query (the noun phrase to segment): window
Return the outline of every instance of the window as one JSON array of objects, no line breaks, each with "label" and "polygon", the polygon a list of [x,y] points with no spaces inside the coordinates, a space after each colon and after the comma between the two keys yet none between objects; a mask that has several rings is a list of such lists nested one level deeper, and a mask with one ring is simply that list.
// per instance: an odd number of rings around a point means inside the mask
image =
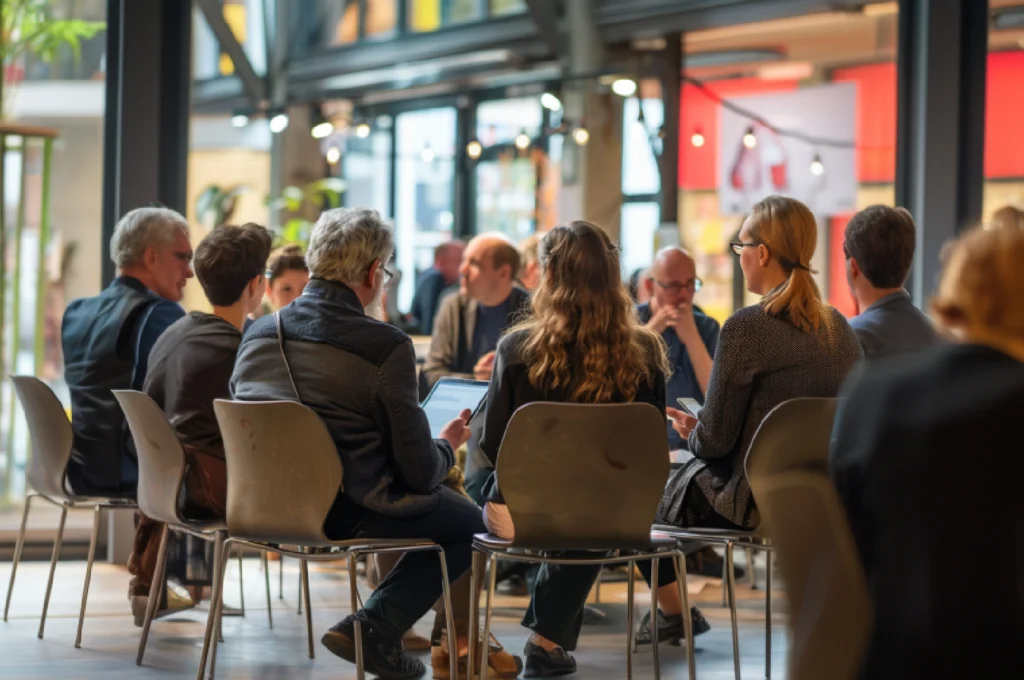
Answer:
[{"label": "window", "polygon": [[527,8],[525,0],[490,0],[490,10],[491,16],[497,17],[525,12]]},{"label": "window", "polygon": [[482,0],[409,0],[409,30],[416,32],[429,32],[460,23],[483,20],[485,7]]}]

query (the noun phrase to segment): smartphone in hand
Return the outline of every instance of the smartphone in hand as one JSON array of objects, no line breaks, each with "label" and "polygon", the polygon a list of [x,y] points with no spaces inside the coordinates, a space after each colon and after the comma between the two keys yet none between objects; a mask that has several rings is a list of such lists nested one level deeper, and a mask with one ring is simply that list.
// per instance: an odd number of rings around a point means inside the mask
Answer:
[{"label": "smartphone in hand", "polygon": [[696,400],[691,398],[678,398],[677,402],[681,410],[696,418],[703,406]]}]

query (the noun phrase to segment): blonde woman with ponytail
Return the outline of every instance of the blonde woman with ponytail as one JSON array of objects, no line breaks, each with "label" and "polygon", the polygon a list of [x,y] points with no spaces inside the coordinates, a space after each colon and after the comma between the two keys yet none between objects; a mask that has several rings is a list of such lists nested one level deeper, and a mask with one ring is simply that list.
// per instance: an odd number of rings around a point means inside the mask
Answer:
[{"label": "blonde woman with ponytail", "polygon": [[[673,408],[667,409],[675,429],[688,443],[693,456],[671,477],[659,510],[659,521],[683,527],[755,528],[759,519],[744,472],[745,455],[760,423],[771,410],[788,399],[803,397],[836,397],[844,381],[862,353],[856,335],[841,313],[823,302],[809,265],[816,249],[817,225],[809,208],[794,199],[772,196],[756,204],[731,247],[740,260],[747,288],[763,300],[732,315],[722,326],[704,406],[697,419]],[[671,561],[659,568],[659,601],[664,604],[659,616],[659,641],[678,639],[682,632],[681,609]],[[651,643],[649,614],[642,623],[637,642]],[[695,633],[709,629],[697,610],[692,612]],[[650,563],[641,566],[650,584]]]}]

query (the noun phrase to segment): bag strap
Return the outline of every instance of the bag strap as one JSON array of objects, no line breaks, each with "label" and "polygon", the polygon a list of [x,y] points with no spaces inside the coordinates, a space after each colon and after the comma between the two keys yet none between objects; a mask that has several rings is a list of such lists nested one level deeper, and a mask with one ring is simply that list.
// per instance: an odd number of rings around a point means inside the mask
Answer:
[{"label": "bag strap", "polygon": [[274,313],[275,320],[277,331],[278,343],[281,356],[294,393],[296,398],[299,403],[304,403],[297,388],[286,354],[284,345],[285,341],[284,336],[283,321],[279,311]]}]

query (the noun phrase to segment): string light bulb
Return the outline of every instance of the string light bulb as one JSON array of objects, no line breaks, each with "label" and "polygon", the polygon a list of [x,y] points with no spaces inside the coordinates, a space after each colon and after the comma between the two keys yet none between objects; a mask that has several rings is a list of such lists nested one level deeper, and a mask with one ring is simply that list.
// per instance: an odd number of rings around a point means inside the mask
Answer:
[{"label": "string light bulb", "polygon": [[572,134],[573,138],[577,145],[584,146],[589,142],[590,134],[587,128],[580,126],[573,130]]},{"label": "string light bulb", "polygon": [[553,112],[561,110],[563,105],[558,96],[550,92],[544,92],[540,98],[540,102],[543,107]]},{"label": "string light bulb", "polygon": [[691,137],[691,142],[694,147],[700,148],[704,146],[706,142],[706,139],[701,129],[697,128],[693,133]]},{"label": "string light bulb", "polygon": [[531,140],[528,134],[523,130],[515,139],[515,146],[520,150],[525,150],[531,145]]},{"label": "string light bulb", "polygon": [[811,174],[817,177],[823,176],[825,172],[825,168],[819,154],[816,152],[810,165],[810,170]]},{"label": "string light bulb", "polygon": [[368,138],[371,132],[371,128],[369,124],[365,122],[362,122],[355,126],[354,132],[359,139],[364,139]]},{"label": "string light bulb", "polygon": [[611,88],[614,93],[623,97],[631,97],[637,92],[637,82],[628,78],[619,78],[612,83]]},{"label": "string light bulb", "polygon": [[329,136],[333,132],[334,128],[333,124],[327,120],[312,127],[311,132],[311,136],[315,139],[323,139]]},{"label": "string light bulb", "polygon": [[476,160],[481,157],[483,148],[481,142],[474,140],[467,143],[466,152],[471,159]]},{"label": "string light bulb", "polygon": [[248,115],[244,113],[238,113],[232,116],[231,121],[232,126],[236,128],[242,128],[248,125],[250,119]]},{"label": "string light bulb", "polygon": [[421,152],[421,158],[423,162],[428,164],[433,162],[436,158],[436,154],[434,150],[428,145],[426,145]]},{"label": "string light bulb", "polygon": [[333,147],[328,148],[325,154],[326,159],[329,164],[333,165],[339,162],[341,156],[341,152],[339,148],[335,146],[331,146]]},{"label": "string light bulb", "polygon": [[742,141],[744,146],[748,149],[754,149],[757,145],[757,139],[753,127],[748,127],[747,131],[744,135]]},{"label": "string light bulb", "polygon": [[274,115],[270,118],[269,125],[271,132],[277,134],[282,132],[289,126],[289,118],[288,114],[282,112]]}]

